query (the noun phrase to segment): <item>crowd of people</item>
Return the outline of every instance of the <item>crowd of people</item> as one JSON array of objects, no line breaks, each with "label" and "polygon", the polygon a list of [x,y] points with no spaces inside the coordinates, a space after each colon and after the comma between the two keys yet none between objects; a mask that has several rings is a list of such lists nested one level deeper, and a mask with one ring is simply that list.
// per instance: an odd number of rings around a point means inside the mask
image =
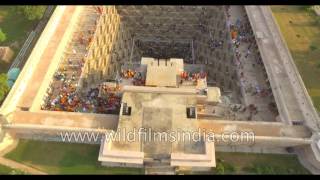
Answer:
[{"label": "crowd of people", "polygon": [[[255,38],[251,28],[250,23],[246,14],[243,18],[238,17],[233,24],[231,21],[230,9],[231,8],[227,7],[227,25],[230,32],[232,43],[234,49],[235,55],[235,60],[234,62],[237,67],[239,71],[240,84],[243,89],[245,94],[262,98],[267,98],[272,96],[272,91],[267,79],[264,83],[264,81],[255,80],[249,81],[247,75],[247,71],[244,70],[244,65],[251,64],[252,68],[257,69],[255,68],[260,68],[266,73],[263,66],[262,60],[258,52],[255,42]],[[250,111],[250,116],[254,115],[254,114],[258,113],[259,109],[252,101],[248,108]]]},{"label": "crowd of people", "polygon": [[195,82],[199,79],[203,79],[207,77],[207,73],[205,72],[193,73],[185,71],[183,71],[183,73],[182,71],[180,75],[182,82],[183,80],[188,81],[195,81]]},{"label": "crowd of people", "polygon": [[[41,107],[42,110],[60,111],[77,112],[100,113],[116,113],[120,110],[120,105],[121,97],[113,93],[107,93],[102,97],[99,96],[99,87],[92,88],[84,93],[80,93],[77,89],[79,81],[85,62],[85,58],[87,54],[88,49],[92,41],[98,19],[93,22],[93,26],[89,24],[81,26],[79,32],[76,33],[77,37],[71,43],[71,51],[66,53],[67,57],[60,63],[60,67],[54,75],[54,78],[47,92],[47,95],[43,104]],[[99,7],[95,7],[96,13],[101,14],[103,10]],[[100,15],[92,15],[94,16],[98,18]]]},{"label": "crowd of people", "polygon": [[132,84],[136,86],[144,86],[145,84],[145,78],[142,74],[142,72],[130,69],[123,70],[122,68],[121,73],[121,78],[132,80]]},{"label": "crowd of people", "polygon": [[222,48],[223,46],[223,41],[222,40],[218,41],[219,40],[210,39],[209,46],[211,49]]},{"label": "crowd of people", "polygon": [[50,101],[49,101],[44,105],[42,107],[43,110],[60,111],[76,112],[99,113],[104,113],[104,114],[113,112],[117,114],[120,108],[121,97],[117,96],[113,93],[109,93],[106,97],[99,97],[99,88],[91,88],[85,96],[81,96],[81,95],[77,93],[75,87],[69,87],[63,86],[65,87],[58,89],[60,90],[60,94],[56,96]]}]

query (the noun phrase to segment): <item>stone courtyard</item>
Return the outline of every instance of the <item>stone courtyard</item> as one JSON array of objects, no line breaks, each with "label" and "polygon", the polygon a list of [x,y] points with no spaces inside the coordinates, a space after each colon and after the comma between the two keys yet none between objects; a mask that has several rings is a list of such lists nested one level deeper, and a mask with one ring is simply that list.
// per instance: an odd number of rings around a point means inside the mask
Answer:
[{"label": "stone courtyard", "polygon": [[[223,97],[223,103],[216,108],[220,113],[221,118],[226,118],[238,120],[276,121],[277,111],[268,80],[257,46],[254,42],[254,37],[243,8],[230,13],[229,7],[205,6],[118,6],[106,6],[104,7],[87,7],[80,17],[75,34],[68,46],[44,98],[44,102],[41,108],[57,111],[108,113],[113,113],[117,114],[121,95],[112,94],[104,97],[98,97],[98,90],[102,83],[109,81],[114,81],[122,75],[124,70],[129,70],[140,61],[141,57],[150,57],[163,59],[174,58],[183,58],[190,74],[199,67],[197,71],[208,73],[208,85],[217,86],[222,89]],[[216,110],[208,105],[202,112],[209,114]],[[231,34],[235,26],[239,33],[236,39]],[[101,108],[106,104],[109,108]],[[249,105],[252,110],[248,110]]]}]

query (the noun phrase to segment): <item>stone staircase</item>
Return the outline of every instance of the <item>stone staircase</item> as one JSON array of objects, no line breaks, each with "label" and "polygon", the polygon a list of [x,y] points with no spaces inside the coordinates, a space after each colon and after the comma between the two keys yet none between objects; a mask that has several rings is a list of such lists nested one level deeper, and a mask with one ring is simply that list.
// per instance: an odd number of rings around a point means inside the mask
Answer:
[{"label": "stone staircase", "polygon": [[175,175],[176,173],[176,168],[172,166],[170,166],[170,159],[160,159],[146,158],[144,159],[145,173],[147,175]]}]

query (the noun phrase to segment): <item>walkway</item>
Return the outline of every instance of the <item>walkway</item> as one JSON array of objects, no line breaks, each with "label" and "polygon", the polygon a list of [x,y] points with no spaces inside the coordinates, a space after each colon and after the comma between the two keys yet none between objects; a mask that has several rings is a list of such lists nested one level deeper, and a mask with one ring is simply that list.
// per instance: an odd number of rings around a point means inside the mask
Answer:
[{"label": "walkway", "polygon": [[68,128],[77,128],[77,129],[81,128],[95,130],[116,129],[118,122],[118,115],[106,114],[79,113],[68,112],[46,111],[33,112],[21,111],[16,111],[7,117],[11,123],[3,126],[12,125],[17,125],[45,127],[50,127],[55,128],[53,127]]},{"label": "walkway", "polygon": [[306,168],[313,174],[315,174],[319,175],[320,173],[320,168],[319,170],[320,164],[320,162],[317,161],[314,156],[311,148],[307,147],[302,147],[300,148],[295,148],[295,152],[298,156],[298,158],[301,164]]},{"label": "walkway", "polygon": [[256,37],[258,46],[269,78],[281,118],[286,123],[291,124],[293,121],[305,123],[309,128],[315,131],[319,131],[319,118],[312,104],[312,103],[297,69],[294,64],[292,57],[281,35],[281,33],[273,17],[270,8],[266,6],[245,6],[246,10]]},{"label": "walkway", "polygon": [[[238,59],[240,59],[241,65],[238,66],[239,74],[243,73],[243,76],[240,75],[241,88],[243,88],[244,102],[246,106],[253,104],[258,108],[258,114],[253,116],[251,120],[258,121],[275,121],[275,114],[271,113],[268,106],[270,102],[274,102],[274,98],[271,96],[266,96],[262,97],[257,94],[254,94],[256,87],[259,87],[260,90],[265,89],[270,89],[269,85],[266,80],[267,79],[267,75],[263,66],[263,64],[259,64],[259,61],[261,61],[261,58],[255,42],[245,42],[240,39],[240,44],[236,51],[238,51],[243,55]],[[230,6],[229,14],[230,12],[229,22],[234,25],[236,25],[238,19],[241,25],[245,26],[249,25],[249,20],[245,17],[246,13],[243,6]],[[248,28],[248,32],[244,35],[251,38],[255,38],[253,34]],[[246,58],[247,51],[250,47],[250,53]]]},{"label": "walkway", "polygon": [[248,122],[240,121],[218,120],[211,120],[201,119],[198,123],[200,129],[213,132],[216,134],[222,134],[228,132],[252,132],[256,135],[254,136],[276,137],[284,137],[301,138],[305,138],[309,139],[311,135],[311,134],[305,126],[296,126],[284,125],[283,123],[275,122]]},{"label": "walkway", "polygon": [[1,147],[2,145],[2,148],[0,148],[0,164],[5,165],[3,166],[11,167],[11,168],[23,171],[27,173],[34,174],[47,174],[45,173],[33,168],[17,162],[6,158],[4,157],[3,156],[11,151],[16,148],[18,144],[18,140],[14,139],[8,134],[7,133],[5,137],[3,140],[0,144]]},{"label": "walkway", "polygon": [[12,167],[10,168],[16,169],[32,174],[40,175],[44,175],[48,173],[46,173],[41,171],[25,165],[9,159],[3,158],[5,157],[0,157],[0,164],[1,164],[5,166]]}]

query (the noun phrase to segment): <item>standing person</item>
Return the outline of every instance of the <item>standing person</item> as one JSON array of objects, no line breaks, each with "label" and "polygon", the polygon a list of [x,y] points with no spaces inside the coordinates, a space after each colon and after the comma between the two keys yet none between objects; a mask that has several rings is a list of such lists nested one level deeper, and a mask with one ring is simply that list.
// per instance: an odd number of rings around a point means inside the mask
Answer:
[{"label": "standing person", "polygon": [[248,48],[245,56],[246,59],[251,53],[249,49]]},{"label": "standing person", "polygon": [[249,51],[252,45],[252,43],[250,43],[248,47],[248,49]]},{"label": "standing person", "polygon": [[240,29],[240,27],[241,23],[240,25],[241,22],[239,18],[237,18],[236,23],[237,28]]},{"label": "standing person", "polygon": [[231,22],[229,18],[227,21],[227,28],[230,29],[231,27]]}]

